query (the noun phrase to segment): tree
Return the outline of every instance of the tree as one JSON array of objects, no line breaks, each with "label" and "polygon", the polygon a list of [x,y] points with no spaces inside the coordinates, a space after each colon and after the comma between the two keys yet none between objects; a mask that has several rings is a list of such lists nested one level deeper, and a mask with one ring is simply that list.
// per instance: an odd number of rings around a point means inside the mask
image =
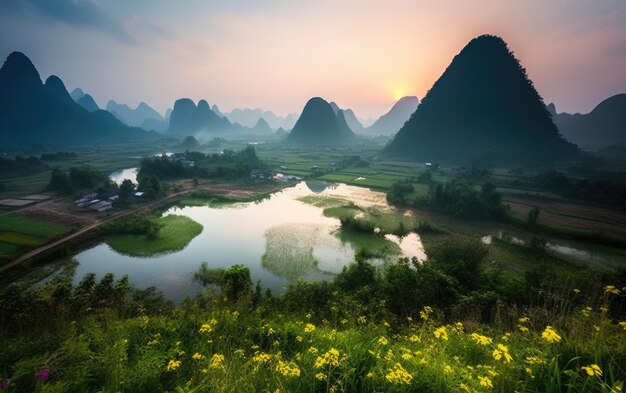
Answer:
[{"label": "tree", "polygon": [[73,187],[70,179],[67,174],[59,169],[53,169],[49,183],[47,187],[48,190],[59,191],[65,194],[69,194],[73,192]]},{"label": "tree", "polygon": [[134,193],[135,187],[134,183],[130,180],[129,179],[125,179],[121,184],[119,190],[119,201],[123,203],[128,203],[128,202],[133,195]]}]

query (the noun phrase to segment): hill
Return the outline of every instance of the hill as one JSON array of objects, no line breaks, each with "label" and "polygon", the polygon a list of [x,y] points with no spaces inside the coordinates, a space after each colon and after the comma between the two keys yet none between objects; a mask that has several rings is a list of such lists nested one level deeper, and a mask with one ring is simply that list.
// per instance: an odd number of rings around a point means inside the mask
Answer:
[{"label": "hill", "polygon": [[119,104],[113,100],[111,100],[107,103],[106,110],[112,113],[119,119],[126,124],[133,126],[141,127],[147,119],[152,119],[160,122],[165,119],[154,109],[144,102],[141,102],[135,109],[131,109],[128,105],[123,104]]},{"label": "hill", "polygon": [[319,97],[314,97],[308,101],[303,110],[293,129],[288,136],[287,141],[300,143],[319,144],[329,144],[346,142],[353,138],[354,134],[347,125],[343,112],[339,110],[336,115],[330,103]]},{"label": "hill", "polygon": [[437,80],[413,115],[384,150],[383,155],[427,161],[435,161],[482,164],[488,165],[498,163],[550,163],[571,158],[579,153],[579,149],[562,138],[543,102],[526,73],[507,45],[499,36],[484,35],[471,40],[452,61],[441,77]]},{"label": "hill", "polygon": [[390,111],[383,115],[369,127],[365,128],[362,132],[369,135],[393,135],[401,128],[416,110],[419,104],[418,98],[414,96],[406,96],[397,101],[390,110]]},{"label": "hill", "polygon": [[600,103],[589,114],[575,114],[563,113],[557,114],[554,104],[548,105],[548,110],[552,113],[554,122],[560,131],[567,140],[584,148],[592,150],[597,150],[610,145],[626,144],[626,94],[619,94],[608,98]]},{"label": "hill", "polygon": [[43,85],[38,72],[28,57],[19,52],[13,52],[7,58],[0,70],[0,144],[7,146],[17,146],[35,143],[42,143],[56,146],[82,144],[105,143],[120,143],[154,138],[154,135],[138,128],[132,128],[123,124],[108,112],[100,110],[89,112],[74,101],[59,78],[52,74]]},{"label": "hill", "polygon": [[92,112],[96,111],[100,109],[97,104],[94,100],[92,96],[88,94],[84,94],[83,96],[79,98],[76,102],[78,104],[87,110],[87,111]]},{"label": "hill", "polygon": [[221,117],[212,111],[206,100],[199,101],[197,107],[191,99],[187,98],[183,98],[176,101],[170,117],[168,132],[174,134],[191,135],[200,132],[206,132],[215,133],[226,132],[234,128],[227,118]]}]

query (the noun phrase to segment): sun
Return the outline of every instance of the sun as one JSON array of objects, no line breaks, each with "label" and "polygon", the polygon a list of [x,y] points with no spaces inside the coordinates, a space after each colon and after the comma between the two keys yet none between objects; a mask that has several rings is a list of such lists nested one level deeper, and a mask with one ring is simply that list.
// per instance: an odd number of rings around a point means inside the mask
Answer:
[{"label": "sun", "polygon": [[405,87],[395,87],[392,91],[392,96],[396,101],[405,96],[406,96],[407,90]]}]

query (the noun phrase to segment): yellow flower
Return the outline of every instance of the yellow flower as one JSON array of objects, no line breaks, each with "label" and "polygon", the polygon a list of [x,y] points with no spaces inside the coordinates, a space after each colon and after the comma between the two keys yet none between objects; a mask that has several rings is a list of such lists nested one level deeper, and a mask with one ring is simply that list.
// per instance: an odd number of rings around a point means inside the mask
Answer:
[{"label": "yellow flower", "polygon": [[444,373],[448,374],[453,372],[452,367],[446,364],[445,364],[443,369]]},{"label": "yellow flower", "polygon": [[205,357],[203,355],[199,353],[194,353],[196,354],[192,355],[192,359],[197,360],[199,360]]},{"label": "yellow flower", "polygon": [[622,321],[617,324],[620,326],[625,330],[626,330],[626,321]]},{"label": "yellow flower", "polygon": [[339,366],[339,351],[331,347],[323,356],[318,356],[313,367],[317,368],[321,368],[327,365],[334,366]]},{"label": "yellow flower", "polygon": [[364,316],[359,316],[357,320],[357,322],[361,324],[365,324],[366,322],[366,317]]},{"label": "yellow flower", "polygon": [[463,324],[460,322],[456,322],[455,325],[455,329],[459,331],[462,331],[463,329]]},{"label": "yellow flower", "polygon": [[550,343],[557,343],[561,341],[561,337],[551,326],[547,326],[546,328],[542,334],[542,338],[546,341]]},{"label": "yellow flower", "polygon": [[593,309],[590,307],[585,307],[581,312],[585,318],[589,317],[590,314]]},{"label": "yellow flower", "polygon": [[381,336],[377,341],[378,344],[381,345],[386,345],[388,344],[388,340],[383,336]]},{"label": "yellow flower", "polygon": [[401,355],[404,360],[408,360],[412,359],[413,356],[411,354],[405,353]]},{"label": "yellow flower", "polygon": [[590,364],[592,365],[580,367],[583,370],[587,372],[588,376],[597,376],[599,377],[602,376],[602,371],[599,366],[595,364]]},{"label": "yellow flower", "polygon": [[245,358],[245,353],[243,349],[238,349],[234,351],[234,353],[243,358],[244,356]]},{"label": "yellow flower", "polygon": [[500,338],[504,341],[508,341],[509,337],[510,339],[511,333],[507,332],[508,333],[504,333],[506,334],[504,335]]},{"label": "yellow flower", "polygon": [[315,325],[309,323],[305,325],[304,331],[305,333],[309,333],[315,330]]},{"label": "yellow flower", "polygon": [[407,322],[410,323],[413,321],[412,316],[411,318],[410,316],[406,318]]},{"label": "yellow flower", "polygon": [[480,383],[480,385],[491,389],[493,386],[492,382],[488,377],[478,376]]},{"label": "yellow flower", "polygon": [[301,342],[303,341],[303,337],[302,337],[298,335],[297,337],[296,335],[296,340],[297,342]]},{"label": "yellow flower", "polygon": [[167,371],[173,371],[179,368],[182,363],[182,361],[178,360],[170,360],[166,368]]},{"label": "yellow flower", "polygon": [[526,326],[520,325],[518,325],[518,329],[522,332],[528,332],[529,330]]},{"label": "yellow flower", "polygon": [[317,373],[316,375],[315,373],[315,377],[316,379],[321,381],[326,380],[326,378],[325,374],[321,373]]},{"label": "yellow flower", "polygon": [[518,319],[518,322],[524,324],[522,323],[527,323],[529,322],[529,318],[527,317],[523,317]]},{"label": "yellow flower", "polygon": [[217,323],[218,322],[214,319],[213,319],[208,322],[202,325],[201,326],[199,330],[200,333],[211,333],[214,329],[214,327]]},{"label": "yellow flower", "polygon": [[409,341],[414,342],[421,342],[421,340],[418,335],[413,335],[409,337]]},{"label": "yellow flower", "polygon": [[413,378],[413,376],[404,369],[400,363],[396,363],[393,368],[389,370],[388,374],[385,377],[388,382],[396,384],[410,384]]},{"label": "yellow flower", "polygon": [[496,350],[495,348],[492,354],[492,355],[495,360],[502,360],[507,363],[511,362],[512,358],[509,353],[507,347],[501,344],[498,344]]},{"label": "yellow flower", "polygon": [[224,367],[223,362],[224,364],[224,356],[220,354],[214,354],[211,359],[209,366],[210,369],[223,369]]},{"label": "yellow flower", "polygon": [[532,369],[528,367],[525,367],[525,372],[532,378],[530,379],[534,379],[535,378],[532,372]]},{"label": "yellow flower", "polygon": [[389,323],[383,320],[383,325],[388,328],[390,327]]},{"label": "yellow flower", "polygon": [[311,354],[316,354],[318,353],[318,349],[314,347],[310,347],[308,350],[308,352],[313,353]]},{"label": "yellow flower", "polygon": [[341,322],[340,320],[341,324],[347,324],[348,322],[348,320],[344,318],[343,320],[342,318]]},{"label": "yellow flower", "polygon": [[266,363],[270,361],[272,356],[266,353],[261,352],[255,354],[252,359],[254,362],[261,363]]},{"label": "yellow flower", "polygon": [[435,337],[443,340],[446,341],[448,340],[448,336],[447,331],[445,326],[442,326],[437,329],[434,332]]},{"label": "yellow flower", "polygon": [[462,389],[462,390],[468,393],[471,393],[471,390],[466,384],[462,383],[458,386]]},{"label": "yellow flower", "polygon": [[469,336],[475,341],[479,344],[484,346],[488,345],[492,343],[492,339],[486,336],[482,336],[482,335],[475,333],[473,333]]},{"label": "yellow flower", "polygon": [[530,363],[531,364],[544,364],[545,362],[545,361],[537,357],[533,356],[529,357],[526,357],[526,362]]},{"label": "yellow flower", "polygon": [[366,378],[372,378],[374,375],[374,373],[370,371],[370,372],[367,373]]},{"label": "yellow flower", "polygon": [[623,382],[619,381],[611,388],[611,389],[610,393],[621,393],[623,392],[622,387],[623,389]]},{"label": "yellow flower", "polygon": [[432,308],[428,306],[425,306],[420,313],[420,315],[421,319],[426,320],[430,319],[429,318],[429,315],[433,312]]},{"label": "yellow flower", "polygon": [[613,285],[606,285],[604,289],[604,293],[607,295],[611,294],[615,295],[619,295],[620,294],[620,290]]},{"label": "yellow flower", "polygon": [[284,362],[282,360],[278,360],[278,364],[276,367],[276,371],[282,375],[288,377],[293,377],[295,378],[300,376],[300,370],[298,366],[296,364],[292,363]]},{"label": "yellow flower", "polygon": [[573,292],[576,294],[579,294],[580,292],[580,290],[576,288],[574,290],[573,288]]}]

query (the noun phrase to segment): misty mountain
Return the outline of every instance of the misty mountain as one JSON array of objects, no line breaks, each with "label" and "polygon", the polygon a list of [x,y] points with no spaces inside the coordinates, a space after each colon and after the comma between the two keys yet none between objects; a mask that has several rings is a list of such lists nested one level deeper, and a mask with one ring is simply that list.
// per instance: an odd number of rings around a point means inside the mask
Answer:
[{"label": "misty mountain", "polygon": [[170,117],[168,132],[176,134],[191,135],[200,132],[218,133],[222,132],[226,132],[233,129],[233,125],[227,118],[218,116],[210,107],[206,100],[199,101],[197,107],[191,99],[187,98],[183,98],[176,101]]},{"label": "misty mountain", "polygon": [[347,125],[343,111],[339,110],[336,115],[330,103],[319,97],[314,97],[307,102],[302,112],[293,129],[288,136],[287,141],[299,143],[316,144],[324,144],[345,143],[353,138],[354,134]]},{"label": "misty mountain", "polygon": [[611,145],[626,144],[626,94],[619,94],[610,97],[600,103],[588,114],[578,114],[561,113],[557,114],[554,104],[548,105],[548,110],[552,113],[552,117],[554,122],[564,137],[571,142],[588,149],[595,150]]},{"label": "misty mountain", "polygon": [[419,104],[418,98],[414,96],[406,96],[398,100],[387,113],[383,115],[369,127],[363,129],[363,134],[374,135],[393,135],[407,122],[410,117],[416,110]]},{"label": "misty mountain", "polygon": [[51,75],[43,85],[37,70],[27,56],[19,52],[13,52],[7,58],[0,70],[0,145],[21,145],[35,143],[42,143],[59,146],[64,145],[103,143],[121,143],[131,141],[154,139],[154,134],[124,125],[108,112],[101,110],[89,112],[75,102],[67,91],[62,81],[57,76]]},{"label": "misty mountain", "polygon": [[87,110],[87,111],[92,112],[96,111],[100,109],[97,104],[92,97],[88,94],[84,94],[83,96],[79,98],[76,102],[78,104]]},{"label": "misty mountain", "polygon": [[343,115],[347,124],[352,131],[356,133],[359,133],[363,131],[363,126],[357,118],[352,109],[343,109],[338,106],[335,102],[331,102],[330,105],[336,115],[341,111],[343,111]]},{"label": "misty mountain", "polygon": [[71,98],[75,101],[77,101],[85,95],[84,91],[83,90],[79,88],[75,88],[70,94]]},{"label": "misty mountain", "polygon": [[272,129],[266,121],[262,118],[260,118],[254,127],[254,131],[260,132],[263,133],[272,133],[273,131]]},{"label": "misty mountain", "polygon": [[253,128],[261,117],[267,122],[272,129],[282,128],[289,129],[293,127],[297,119],[295,115],[291,114],[285,117],[278,116],[270,111],[265,111],[260,108],[252,109],[247,108],[243,109],[234,109],[230,112],[223,113],[223,116],[227,118],[232,122],[236,122],[245,127]]},{"label": "misty mountain", "polygon": [[386,156],[402,157],[427,161],[462,162],[488,164],[498,162],[539,162],[546,163],[575,157],[579,152],[578,148],[562,138],[543,102],[526,73],[500,36],[483,35],[470,41],[454,59],[442,75],[435,83],[414,113],[383,152]]},{"label": "misty mountain", "polygon": [[223,117],[224,117],[224,114],[220,111],[218,106],[214,104],[211,108],[213,112],[215,112],[218,116]]},{"label": "misty mountain", "polygon": [[113,100],[111,100],[107,103],[106,110],[114,114],[119,119],[125,123],[132,126],[142,126],[142,125],[146,119],[154,119],[162,122],[164,119],[159,113],[144,102],[141,102],[135,109],[131,109],[128,105],[123,104],[119,104]]}]

